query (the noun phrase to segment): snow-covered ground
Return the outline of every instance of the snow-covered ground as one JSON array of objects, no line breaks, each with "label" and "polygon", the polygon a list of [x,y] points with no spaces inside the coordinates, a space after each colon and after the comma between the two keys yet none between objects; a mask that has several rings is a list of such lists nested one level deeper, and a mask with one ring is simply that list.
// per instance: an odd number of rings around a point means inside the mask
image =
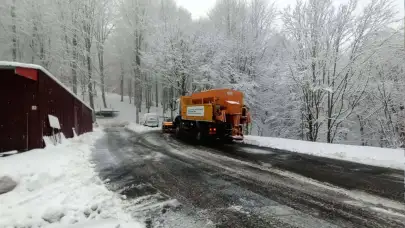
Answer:
[{"label": "snow-covered ground", "polygon": [[403,149],[390,149],[373,147],[332,144],[294,140],[278,138],[253,136],[245,136],[244,143],[262,147],[266,147],[300,153],[341,160],[360,163],[374,166],[385,167],[404,170],[405,164],[405,154]]},{"label": "snow-covered ground", "polygon": [[132,122],[133,123],[129,123],[126,127],[126,129],[139,133],[141,133],[151,131],[157,130],[157,128],[153,128],[145,126],[140,125]]},{"label": "snow-covered ground", "polygon": [[[118,115],[115,119],[108,118],[104,119],[100,119],[96,120],[101,124],[118,123],[130,123],[136,121],[136,108],[133,103],[133,101],[130,105],[128,96],[124,96],[124,100],[125,101],[121,102],[121,96],[117,94],[111,93],[106,93],[106,100],[108,105],[108,109],[119,111]],[[100,97],[95,97],[95,110],[103,110],[102,105],[102,101]],[[152,113],[156,113],[160,116],[164,115],[161,107],[151,107],[149,111]],[[143,104],[140,115],[140,120],[142,120],[143,115],[148,112]],[[170,113],[165,113],[165,116],[170,116]]]},{"label": "snow-covered ground", "polygon": [[49,146],[44,149],[39,149],[20,154],[0,158],[0,176],[9,176],[18,183],[17,187],[10,192],[0,195],[0,228],[13,227],[109,227],[126,227],[131,228],[144,227],[144,225],[135,221],[122,209],[123,201],[117,194],[108,190],[98,176],[90,159],[93,147],[96,141],[103,136],[104,132],[100,129],[95,129],[95,131],[70,140],[66,140],[63,144],[56,146]]}]

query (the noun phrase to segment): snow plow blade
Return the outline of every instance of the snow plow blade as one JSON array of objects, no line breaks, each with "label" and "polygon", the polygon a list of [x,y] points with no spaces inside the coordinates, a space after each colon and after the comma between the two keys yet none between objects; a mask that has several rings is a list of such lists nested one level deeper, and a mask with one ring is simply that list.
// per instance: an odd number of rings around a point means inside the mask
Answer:
[{"label": "snow plow blade", "polygon": [[235,141],[243,141],[244,139],[244,137],[242,136],[232,136],[232,139]]}]

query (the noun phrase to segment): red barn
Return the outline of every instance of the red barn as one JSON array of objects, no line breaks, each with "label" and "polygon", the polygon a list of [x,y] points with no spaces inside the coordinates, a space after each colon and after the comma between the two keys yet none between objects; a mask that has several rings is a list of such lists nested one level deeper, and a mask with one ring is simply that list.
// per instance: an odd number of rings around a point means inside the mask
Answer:
[{"label": "red barn", "polygon": [[53,130],[50,126],[48,115],[57,117],[61,127],[60,131],[68,138],[74,137],[74,131],[78,134],[92,131],[93,117],[93,110],[84,102],[59,81],[49,72],[41,66],[11,62],[0,62],[0,103],[1,107],[0,114],[0,153],[13,150],[24,151],[44,147],[43,136],[49,136],[53,134]]}]

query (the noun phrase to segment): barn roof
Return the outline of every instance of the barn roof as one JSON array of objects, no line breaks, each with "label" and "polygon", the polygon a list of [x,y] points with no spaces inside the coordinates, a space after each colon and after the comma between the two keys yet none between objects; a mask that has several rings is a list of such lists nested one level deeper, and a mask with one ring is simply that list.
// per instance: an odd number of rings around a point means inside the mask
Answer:
[{"label": "barn roof", "polygon": [[50,78],[58,84],[74,97],[82,103],[87,107],[92,110],[93,110],[90,106],[63,84],[54,76],[47,70],[43,67],[39,65],[14,62],[0,61],[0,69],[9,68],[13,68],[17,67],[34,69],[39,70],[43,72]]}]

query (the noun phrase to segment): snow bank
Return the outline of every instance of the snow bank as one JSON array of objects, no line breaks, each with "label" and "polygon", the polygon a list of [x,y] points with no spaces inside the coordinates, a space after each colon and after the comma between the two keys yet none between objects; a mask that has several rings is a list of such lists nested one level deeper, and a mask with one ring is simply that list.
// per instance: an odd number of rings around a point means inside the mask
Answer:
[{"label": "snow bank", "polygon": [[0,157],[11,155],[17,154],[19,152],[17,151],[11,151],[7,152],[2,152],[0,153]]},{"label": "snow bank", "polygon": [[145,226],[141,226],[139,223],[133,222],[125,222],[112,219],[106,219],[104,220],[92,221],[81,223],[83,224],[78,224],[62,226],[58,225],[52,226],[49,227],[51,228],[142,228]]},{"label": "snow bank", "polygon": [[126,127],[126,129],[139,133],[144,133],[150,131],[157,131],[158,128],[153,128],[141,125],[134,123],[129,123]]},{"label": "snow bank", "polygon": [[[127,214],[121,209],[122,201],[115,193],[109,191],[104,185],[93,168],[94,166],[90,161],[90,157],[94,143],[105,134],[99,128],[92,132],[73,139],[67,140],[62,144],[57,146],[49,146],[45,149],[32,150],[28,152],[7,157],[0,158],[0,176],[9,176],[19,183],[13,191],[0,195],[0,227],[91,227],[91,224],[96,223],[95,227],[105,227],[100,225],[109,224],[114,227],[143,227],[138,223],[133,223],[131,216]],[[124,224],[133,224],[128,226]]]},{"label": "snow bank", "polygon": [[245,136],[244,143],[258,146],[284,150],[323,157],[360,163],[368,165],[391,168],[404,170],[405,164],[405,157],[404,150],[398,149],[390,149],[373,147],[332,144],[313,142],[294,140],[277,138],[253,136]]},{"label": "snow bank", "polygon": [[7,176],[0,176],[0,194],[3,194],[12,191],[18,184],[18,183],[14,181],[14,180]]}]

